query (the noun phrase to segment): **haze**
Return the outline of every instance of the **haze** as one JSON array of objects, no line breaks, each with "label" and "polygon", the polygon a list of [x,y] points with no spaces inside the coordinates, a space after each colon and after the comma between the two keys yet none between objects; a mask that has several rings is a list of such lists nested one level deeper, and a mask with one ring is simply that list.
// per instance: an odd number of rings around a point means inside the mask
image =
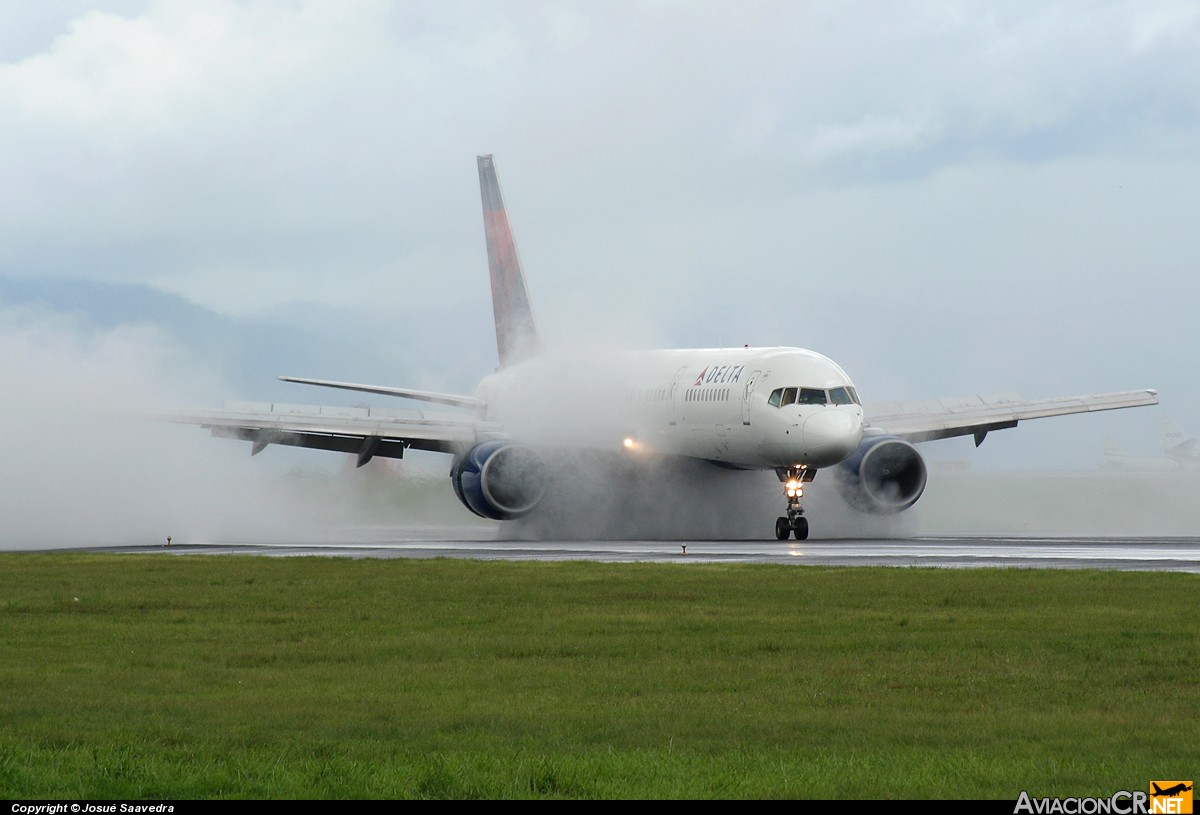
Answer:
[{"label": "haze", "polygon": [[980,470],[1095,470],[1108,437],[1136,456],[1157,456],[1160,413],[1200,436],[1200,386],[1195,375],[1200,248],[1194,201],[1200,178],[1200,8],[1189,2],[910,3],[862,2],[207,2],[75,2],[7,4],[0,16],[0,373],[4,382],[4,547],[34,538],[56,543],[99,526],[155,538],[184,511],[157,493],[166,471],[205,481],[171,492],[189,506],[199,494],[224,502],[193,507],[207,520],[289,517],[259,484],[294,463],[337,470],[338,456],[246,458],[245,448],[183,428],[133,432],[105,417],[158,404],[219,405],[225,399],[358,403],[361,398],[278,383],[276,373],[465,392],[496,365],[474,155],[494,153],[542,332],[549,342],[604,346],[803,345],[838,360],[869,402],[1014,391],[1033,397],[1157,387],[1160,407],[1035,422],[992,436],[976,451],[966,439],[922,446],[930,459]]}]

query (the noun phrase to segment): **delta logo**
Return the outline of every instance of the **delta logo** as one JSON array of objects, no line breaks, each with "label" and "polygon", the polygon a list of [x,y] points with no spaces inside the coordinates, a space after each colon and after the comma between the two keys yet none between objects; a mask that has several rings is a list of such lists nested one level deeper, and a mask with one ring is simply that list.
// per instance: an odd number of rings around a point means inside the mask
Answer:
[{"label": "delta logo", "polygon": [[712,365],[702,370],[694,382],[692,387],[697,387],[707,384],[715,384],[734,383],[738,382],[745,365]]},{"label": "delta logo", "polygon": [[1193,811],[1193,802],[1194,798],[1192,781],[1151,781],[1149,813],[1153,815],[1190,815]]}]

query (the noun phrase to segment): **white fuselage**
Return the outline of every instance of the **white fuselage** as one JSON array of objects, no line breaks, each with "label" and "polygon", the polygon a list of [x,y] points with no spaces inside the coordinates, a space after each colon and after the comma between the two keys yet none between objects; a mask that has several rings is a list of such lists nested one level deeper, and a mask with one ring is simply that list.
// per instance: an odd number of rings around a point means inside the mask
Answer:
[{"label": "white fuselage", "polygon": [[626,450],[632,455],[641,450],[699,458],[741,468],[777,468],[803,464],[815,468],[832,466],[856,451],[863,436],[863,413],[851,380],[839,366],[820,354],[797,348],[744,348],[740,349],[699,349],[541,356],[497,371],[482,382],[476,394],[487,403],[487,418],[500,424],[508,435],[532,446]]}]

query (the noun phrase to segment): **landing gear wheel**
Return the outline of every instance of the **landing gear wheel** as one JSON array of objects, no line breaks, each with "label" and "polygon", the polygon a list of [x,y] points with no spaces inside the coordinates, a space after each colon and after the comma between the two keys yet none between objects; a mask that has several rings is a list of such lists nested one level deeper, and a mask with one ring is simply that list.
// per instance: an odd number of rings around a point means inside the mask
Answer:
[{"label": "landing gear wheel", "polygon": [[785,540],[793,534],[797,540],[807,540],[809,533],[809,525],[802,506],[805,485],[811,482],[815,476],[816,470],[803,464],[798,464],[787,467],[776,468],[776,473],[782,485],[787,504],[786,516],[778,518],[776,524],[776,535],[779,540]]},{"label": "landing gear wheel", "polygon": [[784,517],[779,517],[776,522],[776,535],[778,540],[786,540],[789,536],[791,532],[791,525],[788,519]]},{"label": "landing gear wheel", "polygon": [[793,524],[793,529],[796,540],[805,540],[808,538],[809,530],[808,522],[806,517],[801,516],[794,519]]}]

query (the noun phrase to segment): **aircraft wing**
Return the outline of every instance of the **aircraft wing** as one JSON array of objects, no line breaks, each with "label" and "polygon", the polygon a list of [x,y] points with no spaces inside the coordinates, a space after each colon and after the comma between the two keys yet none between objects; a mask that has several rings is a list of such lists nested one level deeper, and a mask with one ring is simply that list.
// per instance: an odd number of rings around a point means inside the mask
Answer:
[{"label": "aircraft wing", "polygon": [[977,447],[989,431],[1014,427],[1022,420],[1158,404],[1156,390],[1142,390],[1036,400],[1025,400],[1014,394],[991,396],[977,396],[927,401],[879,404],[865,408],[868,432],[894,435],[915,442],[969,435],[974,436]]},{"label": "aircraft wing", "polygon": [[229,403],[224,409],[180,411],[162,416],[167,420],[210,428],[214,436],[252,441],[252,454],[256,454],[271,443],[345,452],[357,455],[359,467],[375,456],[401,458],[407,448],[453,453],[463,451],[482,441],[502,437],[499,426],[476,417],[414,410],[367,407],[341,407],[264,403]]}]

